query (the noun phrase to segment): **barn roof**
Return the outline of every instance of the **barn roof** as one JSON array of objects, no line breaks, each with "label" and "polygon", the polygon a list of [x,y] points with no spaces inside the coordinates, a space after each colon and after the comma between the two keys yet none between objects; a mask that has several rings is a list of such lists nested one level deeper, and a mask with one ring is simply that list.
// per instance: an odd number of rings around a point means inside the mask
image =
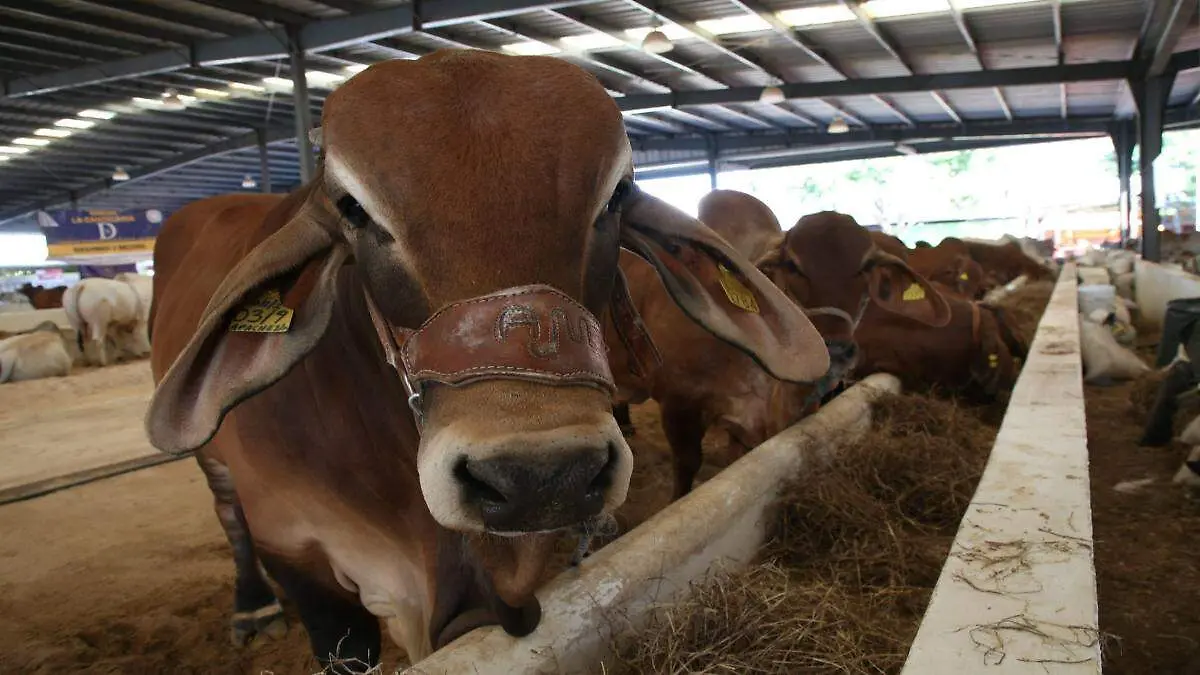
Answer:
[{"label": "barn roof", "polygon": [[[153,207],[169,211],[199,197],[242,189],[243,179],[262,180],[259,146],[264,144],[273,186],[284,190],[300,181],[294,133],[289,43],[303,46],[312,115],[318,119],[323,96],[356,71],[378,60],[418,57],[440,48],[470,48],[556,55],[590,70],[619,100],[643,176],[702,172],[713,157],[725,165],[751,168],[1107,134],[1113,122],[1137,114],[1132,83],[1167,73],[1167,127],[1191,126],[1200,97],[1200,36],[1192,3],[1185,0],[453,0],[425,0],[415,5],[384,0],[6,0],[0,8],[0,229],[32,229],[35,209],[62,207]],[[643,37],[656,27],[670,38],[674,48],[664,54],[643,50]],[[779,87],[780,100],[764,99],[764,87]],[[118,166],[133,179],[113,181]]]}]

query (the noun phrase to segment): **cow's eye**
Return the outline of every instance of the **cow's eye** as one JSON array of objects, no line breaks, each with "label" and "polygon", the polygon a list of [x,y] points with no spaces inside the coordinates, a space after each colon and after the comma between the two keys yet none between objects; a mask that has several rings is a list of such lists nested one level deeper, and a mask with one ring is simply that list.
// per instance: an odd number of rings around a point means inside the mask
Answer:
[{"label": "cow's eye", "polygon": [[633,185],[631,180],[627,179],[622,179],[617,185],[606,206],[607,213],[615,213],[619,211],[624,202],[633,192]]},{"label": "cow's eye", "polygon": [[338,200],[336,204],[339,211],[346,220],[355,228],[365,228],[370,222],[370,217],[360,203],[350,195],[345,195]]}]

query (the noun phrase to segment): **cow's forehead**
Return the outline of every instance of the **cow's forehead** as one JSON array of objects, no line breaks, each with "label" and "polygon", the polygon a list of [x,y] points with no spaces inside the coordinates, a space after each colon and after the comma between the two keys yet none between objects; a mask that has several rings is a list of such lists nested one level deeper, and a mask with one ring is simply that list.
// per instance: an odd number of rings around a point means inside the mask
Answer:
[{"label": "cow's forehead", "polygon": [[363,187],[374,192],[386,184],[422,189],[412,183],[427,180],[470,193],[471,189],[505,189],[502,172],[514,179],[566,181],[568,189],[592,188],[579,182],[609,183],[613,165],[626,172],[631,153],[619,108],[595,78],[576,66],[550,57],[517,57],[478,51],[436,53],[415,61],[394,61],[376,65],[351,79],[327,98],[321,130],[327,159],[339,179],[352,174]]},{"label": "cow's forehead", "polygon": [[818,265],[824,267],[850,267],[851,272],[856,272],[864,257],[875,246],[869,232],[857,224],[851,216],[835,212],[825,212],[802,217],[788,238],[794,253],[805,257],[806,265]]}]

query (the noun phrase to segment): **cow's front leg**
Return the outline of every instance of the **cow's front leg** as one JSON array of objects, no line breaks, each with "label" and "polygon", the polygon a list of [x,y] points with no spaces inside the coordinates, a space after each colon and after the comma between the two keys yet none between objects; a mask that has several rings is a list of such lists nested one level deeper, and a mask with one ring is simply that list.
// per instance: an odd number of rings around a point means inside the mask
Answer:
[{"label": "cow's front leg", "polygon": [[672,451],[674,471],[675,475],[673,501],[683,497],[691,491],[696,476],[702,465],[702,443],[706,429],[701,411],[694,404],[669,400],[661,404],[661,424]]},{"label": "cow's front leg", "polygon": [[635,436],[636,430],[631,418],[629,403],[621,403],[613,405],[613,414],[624,437],[628,438]]},{"label": "cow's front leg", "polygon": [[378,619],[363,607],[357,599],[313,581],[302,571],[295,568],[288,562],[264,551],[260,556],[264,566],[272,577],[283,589],[286,595],[296,606],[309,636],[312,651],[326,673],[337,675],[359,675],[371,671],[380,662],[381,632]]}]

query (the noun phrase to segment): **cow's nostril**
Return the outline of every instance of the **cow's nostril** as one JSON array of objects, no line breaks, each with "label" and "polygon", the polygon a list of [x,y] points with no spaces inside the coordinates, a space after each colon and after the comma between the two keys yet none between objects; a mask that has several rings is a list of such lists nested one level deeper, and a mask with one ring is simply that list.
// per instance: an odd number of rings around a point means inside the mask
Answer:
[{"label": "cow's nostril", "polygon": [[464,457],[459,460],[454,469],[454,475],[462,488],[468,501],[481,503],[486,506],[490,504],[500,505],[505,504],[507,500],[503,493],[488,483],[484,477],[478,476],[472,472],[469,460]]}]

